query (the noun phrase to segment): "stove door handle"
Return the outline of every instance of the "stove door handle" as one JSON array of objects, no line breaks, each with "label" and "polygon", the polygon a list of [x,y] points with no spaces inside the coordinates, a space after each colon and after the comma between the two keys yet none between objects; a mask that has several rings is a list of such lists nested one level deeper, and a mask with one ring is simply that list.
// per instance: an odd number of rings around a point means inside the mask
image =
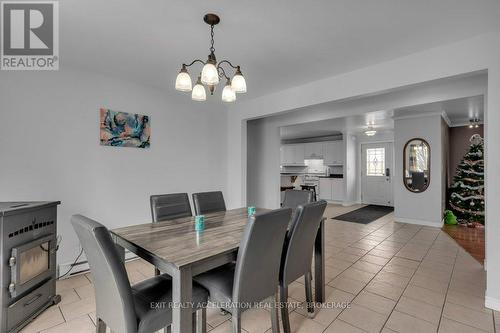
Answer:
[{"label": "stove door handle", "polygon": [[42,297],[42,294],[40,293],[36,295],[31,299],[24,304],[25,307],[30,305],[41,297]]}]

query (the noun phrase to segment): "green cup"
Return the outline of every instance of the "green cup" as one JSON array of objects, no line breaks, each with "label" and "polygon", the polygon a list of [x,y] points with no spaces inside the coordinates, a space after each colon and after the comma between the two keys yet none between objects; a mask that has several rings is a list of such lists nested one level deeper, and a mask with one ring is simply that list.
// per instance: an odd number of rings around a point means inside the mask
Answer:
[{"label": "green cup", "polygon": [[204,215],[198,215],[196,216],[195,217],[195,229],[196,231],[200,231],[204,230],[205,224],[205,219]]},{"label": "green cup", "polygon": [[252,206],[251,206],[247,208],[248,217],[254,216],[256,212],[256,207]]}]

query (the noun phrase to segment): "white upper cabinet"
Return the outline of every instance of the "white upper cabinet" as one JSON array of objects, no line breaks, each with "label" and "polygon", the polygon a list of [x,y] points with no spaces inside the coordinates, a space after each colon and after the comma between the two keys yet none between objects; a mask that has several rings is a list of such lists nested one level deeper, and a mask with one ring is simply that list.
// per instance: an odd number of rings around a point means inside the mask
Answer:
[{"label": "white upper cabinet", "polygon": [[305,159],[323,159],[325,165],[337,165],[339,166],[344,164],[344,154],[345,156],[343,141],[334,141],[310,143],[290,144],[281,145],[280,154],[281,165],[288,165],[292,166],[294,165],[301,166],[305,165],[304,162]]},{"label": "white upper cabinet", "polygon": [[304,157],[305,149],[303,144],[290,144],[286,145],[281,145],[280,151],[281,165],[304,165]]},{"label": "white upper cabinet", "polygon": [[323,159],[324,155],[324,150],[322,141],[317,143],[308,143],[304,144],[305,150],[305,159]]},{"label": "white upper cabinet", "polygon": [[324,165],[344,165],[344,156],[345,154],[343,142],[341,139],[340,141],[336,141],[326,142],[323,143],[324,157]]}]

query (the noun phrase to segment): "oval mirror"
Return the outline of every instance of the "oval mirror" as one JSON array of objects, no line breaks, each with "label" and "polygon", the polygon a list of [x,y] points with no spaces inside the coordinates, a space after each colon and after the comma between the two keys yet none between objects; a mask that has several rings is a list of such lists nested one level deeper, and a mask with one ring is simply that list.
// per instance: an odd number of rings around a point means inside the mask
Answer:
[{"label": "oval mirror", "polygon": [[426,140],[415,138],[407,142],[404,148],[404,166],[403,181],[405,186],[409,191],[417,193],[424,192],[428,187],[430,183],[430,147]]}]

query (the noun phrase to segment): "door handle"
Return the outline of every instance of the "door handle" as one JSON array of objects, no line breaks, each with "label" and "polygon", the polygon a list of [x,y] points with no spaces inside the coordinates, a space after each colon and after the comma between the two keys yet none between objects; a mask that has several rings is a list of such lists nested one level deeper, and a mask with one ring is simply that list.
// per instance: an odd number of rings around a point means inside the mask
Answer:
[{"label": "door handle", "polygon": [[386,168],[385,173],[386,177],[390,177],[390,168]]}]

